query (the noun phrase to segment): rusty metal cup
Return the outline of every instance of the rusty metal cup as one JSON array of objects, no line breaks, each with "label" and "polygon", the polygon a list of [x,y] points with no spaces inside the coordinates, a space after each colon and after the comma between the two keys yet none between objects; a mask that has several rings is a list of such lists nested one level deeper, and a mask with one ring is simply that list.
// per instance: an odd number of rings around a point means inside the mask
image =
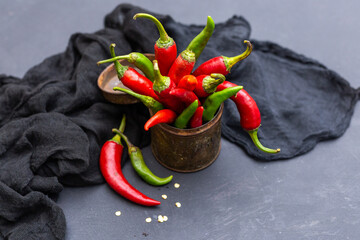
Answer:
[{"label": "rusty metal cup", "polygon": [[151,147],[153,154],[159,163],[171,170],[179,172],[193,172],[201,170],[207,167],[213,163],[219,155],[221,147],[221,119],[223,111],[223,103],[212,120],[197,128],[187,129],[179,129],[166,124],[158,124],[151,128]]}]

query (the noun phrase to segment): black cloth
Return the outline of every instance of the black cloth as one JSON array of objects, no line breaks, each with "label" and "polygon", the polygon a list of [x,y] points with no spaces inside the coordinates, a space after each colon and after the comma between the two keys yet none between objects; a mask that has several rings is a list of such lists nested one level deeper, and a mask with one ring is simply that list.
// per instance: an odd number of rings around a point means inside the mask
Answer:
[{"label": "black cloth", "polygon": [[[147,109],[141,104],[127,106],[111,104],[105,100],[97,86],[97,77],[106,66],[97,66],[96,61],[110,57],[108,48],[111,43],[116,43],[116,53],[120,55],[135,51],[152,53],[154,43],[158,36],[156,28],[150,21],[144,19],[132,20],[134,13],[149,11],[130,5],[124,4],[119,6],[105,18],[105,28],[92,34],[73,34],[65,52],[48,58],[28,71],[22,79],[0,74],[0,239],[63,239],[65,235],[66,223],[63,212],[56,204],[56,199],[64,185],[81,186],[103,182],[98,165],[99,152],[103,143],[113,135],[111,129],[118,126],[123,112],[128,116],[126,133],[135,144],[141,147],[148,145],[150,141],[149,134],[143,131],[143,126],[148,117]],[[265,146],[283,149],[280,154],[274,155],[264,154],[255,148],[246,132],[241,129],[238,114],[234,104],[230,101],[226,101],[222,124],[223,136],[242,147],[252,158],[260,160],[271,160],[291,158],[308,151],[314,147],[318,141],[341,136],[348,127],[359,92],[349,86],[348,82],[321,64],[273,43],[252,40],[255,49],[248,58],[234,66],[228,80],[243,86],[257,102],[262,115],[262,125],[259,130],[259,138]],[[234,56],[245,50],[243,40],[250,38],[250,25],[243,17],[234,16],[225,22],[216,24],[216,29],[197,64],[217,55]],[[175,39],[179,52],[185,49],[190,40],[202,30],[203,26],[187,25],[175,22],[171,17],[152,13],[162,22],[170,36]]]}]

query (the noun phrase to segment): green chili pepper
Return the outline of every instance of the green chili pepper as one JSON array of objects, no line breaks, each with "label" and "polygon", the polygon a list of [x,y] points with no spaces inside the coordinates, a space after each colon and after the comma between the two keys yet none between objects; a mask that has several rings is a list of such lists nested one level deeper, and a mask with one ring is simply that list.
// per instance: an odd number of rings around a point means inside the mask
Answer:
[{"label": "green chili pepper", "polygon": [[206,121],[210,121],[214,116],[217,110],[220,106],[222,102],[223,102],[227,99],[233,96],[244,87],[240,86],[237,86],[235,87],[230,87],[225,89],[221,91],[216,92],[207,97],[203,105],[204,109],[203,116],[203,120]]},{"label": "green chili pepper", "polygon": [[168,183],[172,180],[173,176],[174,175],[171,175],[165,178],[161,178],[153,174],[150,169],[146,166],[146,164],[143,159],[143,156],[140,149],[132,144],[124,134],[117,129],[113,129],[112,131],[117,134],[121,136],[121,137],[126,143],[128,147],[128,151],[132,166],[139,176],[146,182],[152,185],[159,186],[164,185]]},{"label": "green chili pepper", "polygon": [[149,80],[154,81],[154,76],[155,78],[154,72],[153,65],[151,61],[146,56],[141,53],[137,52],[133,52],[127,55],[118,56],[108,59],[97,62],[98,65],[105,63],[113,62],[117,60],[124,59],[133,64],[142,71]]},{"label": "green chili pepper", "polygon": [[117,91],[121,91],[126,93],[132,96],[137,98],[147,107],[152,110],[153,113],[157,113],[156,112],[165,108],[162,104],[153,98],[152,97],[140,94],[128,89],[118,87],[114,87],[113,90]]},{"label": "green chili pepper", "polygon": [[190,120],[192,116],[193,116],[197,109],[200,101],[196,100],[192,103],[186,108],[184,110],[176,119],[174,123],[174,126],[181,129],[185,128]]},{"label": "green chili pepper", "polygon": [[190,43],[187,48],[187,50],[190,50],[195,53],[195,59],[197,60],[200,55],[204,49],[214,30],[215,26],[213,19],[209,16],[208,15],[207,22],[207,23],[205,27]]}]

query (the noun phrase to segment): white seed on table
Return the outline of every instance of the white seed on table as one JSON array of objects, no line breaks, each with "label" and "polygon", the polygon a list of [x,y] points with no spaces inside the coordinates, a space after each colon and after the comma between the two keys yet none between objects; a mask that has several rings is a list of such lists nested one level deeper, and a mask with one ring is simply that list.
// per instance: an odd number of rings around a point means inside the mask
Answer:
[{"label": "white seed on table", "polygon": [[167,216],[163,216],[163,220],[164,222],[168,220],[168,217]]},{"label": "white seed on table", "polygon": [[180,208],[181,207],[181,203],[179,202],[177,202],[175,203],[176,207]]},{"label": "white seed on table", "polygon": [[162,197],[163,199],[167,199],[167,195],[163,194]]},{"label": "white seed on table", "polygon": [[149,223],[153,220],[149,217],[144,220],[148,223]]},{"label": "white seed on table", "polygon": [[179,183],[175,183],[174,186],[175,188],[179,188],[180,186],[180,184]]},{"label": "white seed on table", "polygon": [[162,215],[158,215],[158,222],[162,223],[164,220]]},{"label": "white seed on table", "polygon": [[116,216],[120,216],[121,215],[121,211],[116,211],[115,214]]}]

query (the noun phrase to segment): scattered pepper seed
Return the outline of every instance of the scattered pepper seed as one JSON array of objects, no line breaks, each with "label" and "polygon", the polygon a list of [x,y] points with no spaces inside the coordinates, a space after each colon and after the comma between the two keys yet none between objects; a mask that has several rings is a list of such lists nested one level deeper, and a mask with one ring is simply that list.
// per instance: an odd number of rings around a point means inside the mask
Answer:
[{"label": "scattered pepper seed", "polygon": [[164,222],[168,220],[168,217],[167,216],[163,216],[163,220]]},{"label": "scattered pepper seed", "polygon": [[153,220],[149,217],[144,220],[148,223],[149,223]]},{"label": "scattered pepper seed", "polygon": [[162,223],[164,220],[163,216],[162,215],[158,215],[158,222]]},{"label": "scattered pepper seed", "polygon": [[179,188],[180,186],[180,184],[179,183],[175,183],[174,186],[175,188]]},{"label": "scattered pepper seed", "polygon": [[163,199],[167,199],[167,195],[165,194],[163,194],[162,197]]},{"label": "scattered pepper seed", "polygon": [[116,216],[120,216],[121,215],[121,211],[116,211],[115,214]]},{"label": "scattered pepper seed", "polygon": [[179,202],[177,202],[175,203],[176,207],[180,208],[181,207],[181,203]]}]

